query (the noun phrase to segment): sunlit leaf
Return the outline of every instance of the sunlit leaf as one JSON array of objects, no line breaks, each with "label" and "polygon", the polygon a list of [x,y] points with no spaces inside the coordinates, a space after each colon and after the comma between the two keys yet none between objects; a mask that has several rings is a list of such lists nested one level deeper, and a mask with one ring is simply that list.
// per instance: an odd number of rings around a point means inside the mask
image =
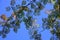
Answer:
[{"label": "sunlit leaf", "polygon": [[55,10],[59,10],[59,5],[57,4],[54,5]]},{"label": "sunlit leaf", "polygon": [[54,4],[56,3],[56,0],[51,0],[51,3]]}]

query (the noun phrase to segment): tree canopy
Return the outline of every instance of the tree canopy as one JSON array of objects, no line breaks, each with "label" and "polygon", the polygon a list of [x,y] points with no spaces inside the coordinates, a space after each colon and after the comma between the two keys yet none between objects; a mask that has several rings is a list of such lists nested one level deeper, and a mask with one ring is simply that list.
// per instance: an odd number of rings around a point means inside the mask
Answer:
[{"label": "tree canopy", "polygon": [[[42,18],[43,24],[42,25],[43,25],[43,31],[40,32],[43,32],[46,28],[48,30],[51,32],[51,34],[53,35],[50,40],[54,40],[54,39],[60,40],[60,5],[59,5],[60,4],[60,0],[39,0],[37,1],[37,0],[22,0],[21,6],[20,4],[16,4],[16,0],[12,0],[10,1],[10,6],[6,7],[6,10],[7,12],[10,11],[12,9],[13,11],[10,17],[6,17],[6,15],[5,14],[3,14],[0,17],[2,19],[0,22],[0,25],[2,27],[2,30],[0,30],[0,36],[2,36],[2,38],[5,38],[10,31],[11,28],[13,28],[13,30],[16,34],[18,30],[20,27],[21,22],[24,22],[25,25],[27,30],[29,30],[31,33],[29,33],[33,39],[34,38],[34,40],[43,40],[41,39],[41,34],[40,33],[38,33],[38,29],[40,24],[38,24],[36,23],[37,21],[36,21],[36,18],[34,18],[33,16],[40,16],[41,15],[40,12],[42,9],[44,9],[45,6],[47,3],[52,3],[54,7],[54,9],[48,11],[48,10],[46,12],[48,14],[48,17],[47,18]],[[53,37],[56,36],[56,38]],[[27,1],[29,2],[27,3]],[[25,13],[25,12],[27,12]],[[4,20],[2,21],[2,20]]]}]

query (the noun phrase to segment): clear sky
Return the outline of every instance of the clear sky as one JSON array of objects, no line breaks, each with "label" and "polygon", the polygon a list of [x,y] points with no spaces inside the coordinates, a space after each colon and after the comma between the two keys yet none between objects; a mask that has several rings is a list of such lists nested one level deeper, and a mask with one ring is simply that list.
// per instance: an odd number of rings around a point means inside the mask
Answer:
[{"label": "clear sky", "polygon": [[[7,37],[4,39],[0,36],[0,40],[30,40],[29,39],[28,29],[27,31],[23,22],[21,24],[21,28],[19,29],[17,33],[13,33],[15,32],[11,29],[10,33],[8,35],[7,33]],[[10,16],[12,12],[12,10],[8,12],[4,9],[8,6],[10,6],[9,3],[10,5],[10,0],[0,0],[0,15],[3,14],[7,15],[5,16]],[[44,13],[44,10],[41,10],[40,14],[42,15],[38,16],[37,17],[37,21],[40,25],[39,32],[39,34],[42,29],[41,25],[42,27],[42,18],[44,18],[48,16],[48,15]],[[49,30],[44,30],[46,31],[41,32],[42,36],[42,40],[49,40],[51,36],[51,34]],[[45,9],[49,9],[47,10],[53,9],[53,5],[51,4],[47,4],[46,6],[45,4]],[[17,4],[20,4],[21,3],[20,0],[19,1],[19,3],[17,0]]]}]

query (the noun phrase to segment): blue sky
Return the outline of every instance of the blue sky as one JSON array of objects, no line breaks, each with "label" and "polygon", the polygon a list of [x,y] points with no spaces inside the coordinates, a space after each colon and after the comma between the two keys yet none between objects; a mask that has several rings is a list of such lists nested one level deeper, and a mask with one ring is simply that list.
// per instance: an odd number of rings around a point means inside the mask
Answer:
[{"label": "blue sky", "polygon": [[[29,38],[28,29],[27,31],[23,22],[21,24],[21,28],[19,29],[17,33],[14,33],[12,29],[11,30],[9,34],[6,35],[8,36],[4,39],[0,36],[0,40],[30,40]],[[12,12],[12,10],[8,12],[4,9],[8,6],[10,6],[9,3],[10,5],[10,0],[0,0],[0,15],[3,14],[7,15],[5,16],[10,16]],[[40,25],[39,32],[39,34],[42,29],[41,25],[42,27],[42,20],[40,19],[47,17],[48,15],[44,13],[44,10],[41,10],[40,14],[42,15],[38,16],[37,17],[37,21]],[[49,40],[51,36],[51,34],[49,30],[44,30],[46,31],[41,32],[42,36],[42,40]],[[45,4],[45,9],[50,9],[48,10],[53,9],[53,5],[51,4],[47,4],[46,6]],[[17,0],[17,4],[20,4],[22,2],[18,2]],[[20,1],[21,0],[19,0],[19,1]]]}]

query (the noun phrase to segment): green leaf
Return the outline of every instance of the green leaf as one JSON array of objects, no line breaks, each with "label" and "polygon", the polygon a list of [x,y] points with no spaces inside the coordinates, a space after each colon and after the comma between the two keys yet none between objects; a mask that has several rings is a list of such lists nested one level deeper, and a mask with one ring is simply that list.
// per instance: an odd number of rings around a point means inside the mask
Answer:
[{"label": "green leaf", "polygon": [[16,8],[19,9],[20,7],[19,3],[17,6],[16,4]]},{"label": "green leaf", "polygon": [[55,34],[55,30],[54,29],[50,31],[52,32],[50,33]]},{"label": "green leaf", "polygon": [[15,24],[15,21],[13,21],[9,24]]},{"label": "green leaf", "polygon": [[13,19],[12,16],[7,18],[9,19],[6,21],[9,21]]},{"label": "green leaf", "polygon": [[38,7],[38,9],[42,10],[44,7],[40,2],[36,2],[36,4]]},{"label": "green leaf", "polygon": [[31,0],[34,2],[36,2],[36,0]]},{"label": "green leaf", "polygon": [[38,33],[37,32],[35,29],[34,34],[34,35]]},{"label": "green leaf", "polygon": [[41,40],[41,34],[36,34],[35,36],[34,34],[34,39],[37,40]]},{"label": "green leaf", "polygon": [[20,12],[22,13],[17,14],[18,19],[19,18],[23,18],[24,16],[24,12]]},{"label": "green leaf", "polygon": [[13,30],[16,34],[18,30],[15,26]]},{"label": "green leaf", "polygon": [[57,0],[57,3],[60,4],[60,0]]},{"label": "green leaf", "polygon": [[40,9],[37,8],[34,10],[34,14],[35,16],[40,15]]},{"label": "green leaf", "polygon": [[19,26],[20,25],[20,21],[18,21],[20,20],[16,21],[16,26]]},{"label": "green leaf", "polygon": [[0,33],[0,37],[2,33],[2,32],[1,30]]},{"label": "green leaf", "polygon": [[31,18],[31,16],[27,17],[29,18],[24,18],[23,20],[26,26],[26,29],[29,29],[32,23]]},{"label": "green leaf", "polygon": [[6,25],[9,29],[11,26],[11,25],[7,23],[5,23],[5,27]]},{"label": "green leaf", "polygon": [[6,38],[6,34],[3,33],[2,36],[2,38]]},{"label": "green leaf", "polygon": [[49,0],[41,0],[41,3],[42,1],[44,5],[46,5],[48,1]]},{"label": "green leaf", "polygon": [[10,30],[11,29],[7,28],[4,30],[7,35],[10,31]]},{"label": "green leaf", "polygon": [[34,9],[36,7],[32,2],[31,4],[31,8]]},{"label": "green leaf", "polygon": [[22,3],[22,5],[26,5],[26,0],[23,0]]},{"label": "green leaf", "polygon": [[31,27],[29,25],[25,23],[27,31],[29,28]]},{"label": "green leaf", "polygon": [[60,38],[60,32],[56,32],[57,39],[58,38]]},{"label": "green leaf", "polygon": [[59,10],[59,5],[56,3],[54,6],[55,11],[56,10]]}]

